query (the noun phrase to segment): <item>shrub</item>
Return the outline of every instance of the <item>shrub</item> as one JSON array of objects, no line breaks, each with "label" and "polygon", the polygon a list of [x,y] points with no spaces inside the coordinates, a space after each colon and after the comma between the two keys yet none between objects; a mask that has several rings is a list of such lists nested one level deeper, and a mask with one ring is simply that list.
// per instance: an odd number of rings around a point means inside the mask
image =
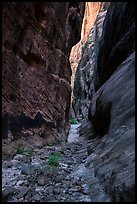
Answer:
[{"label": "shrub", "polygon": [[70,120],[70,124],[78,124],[78,122],[76,118],[71,118]]},{"label": "shrub", "polygon": [[55,166],[57,166],[58,165],[60,160],[61,160],[61,155],[59,153],[55,152],[54,152],[50,154],[48,158],[48,162],[47,160],[48,164]]},{"label": "shrub", "polygon": [[32,152],[33,152],[31,148],[25,148],[20,146],[17,150],[17,152],[15,153],[20,154],[25,154],[31,156],[32,156]]}]

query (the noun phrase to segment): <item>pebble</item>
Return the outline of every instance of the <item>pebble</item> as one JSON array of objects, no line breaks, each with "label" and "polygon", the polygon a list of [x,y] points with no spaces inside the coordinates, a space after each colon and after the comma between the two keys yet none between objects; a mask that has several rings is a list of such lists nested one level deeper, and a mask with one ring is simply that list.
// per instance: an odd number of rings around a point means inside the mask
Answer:
[{"label": "pebble", "polygon": [[13,164],[12,161],[7,161],[6,165],[9,169]]},{"label": "pebble", "polygon": [[19,199],[23,197],[25,194],[26,196],[27,191],[28,193],[29,188],[25,186],[20,186],[18,190],[19,190],[19,195],[18,193],[17,198],[19,198]]},{"label": "pebble", "polygon": [[14,157],[14,160],[18,160],[19,161],[23,156],[24,158],[24,155],[18,154],[17,153]]},{"label": "pebble", "polygon": [[45,183],[45,177],[44,176],[40,176],[40,178],[39,176],[37,181],[40,186],[43,186]]},{"label": "pebble", "polygon": [[60,194],[60,189],[53,189],[53,193],[56,194]]},{"label": "pebble", "polygon": [[39,194],[36,194],[31,198],[36,201],[40,201],[41,197]]},{"label": "pebble", "polygon": [[21,173],[24,174],[28,174],[29,175],[34,173],[34,167],[29,165],[22,165],[21,168]]},{"label": "pebble", "polygon": [[39,186],[35,188],[35,191],[39,192],[43,192],[44,190],[44,188],[40,186]]},{"label": "pebble", "polygon": [[56,176],[54,180],[55,180],[55,182],[59,183],[60,181],[61,183],[64,178],[64,175],[58,175],[60,176]]},{"label": "pebble", "polygon": [[25,182],[23,180],[19,180],[18,182],[17,180],[16,186],[19,186],[23,184]]},{"label": "pebble", "polygon": [[9,179],[8,184],[8,185],[13,186],[17,183],[17,179],[16,179],[12,178],[14,179]]},{"label": "pebble", "polygon": [[2,196],[5,200],[9,195],[12,195],[16,190],[16,188],[10,186],[6,186],[2,192]]}]

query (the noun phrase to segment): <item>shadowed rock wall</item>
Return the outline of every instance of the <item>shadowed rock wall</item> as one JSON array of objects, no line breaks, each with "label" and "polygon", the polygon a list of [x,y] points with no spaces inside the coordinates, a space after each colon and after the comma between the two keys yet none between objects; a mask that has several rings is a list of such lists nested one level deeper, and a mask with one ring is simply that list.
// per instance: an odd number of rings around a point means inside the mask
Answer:
[{"label": "shadowed rock wall", "polygon": [[2,96],[3,138],[10,137],[16,139],[19,137],[27,134],[27,129],[33,135],[35,135],[35,129],[39,129],[38,134],[50,141],[51,142],[58,142],[66,139],[66,135],[69,128],[69,118],[70,98],[71,90],[70,86],[71,72],[71,68],[69,62],[69,55],[71,47],[80,40],[80,36],[82,23],[82,19],[84,14],[84,2],[42,2],[7,2],[3,3],[2,16]]},{"label": "shadowed rock wall", "polygon": [[[79,132],[81,136],[85,137],[91,141],[91,143],[88,148],[89,156],[85,165],[90,169],[93,165],[95,169],[95,174],[104,187],[105,191],[110,195],[112,202],[135,202],[135,4],[132,2],[111,2],[106,15],[103,25],[103,29],[101,37],[97,41],[94,47],[94,55],[89,55],[93,52],[89,48],[91,44],[87,45],[80,63],[81,67],[77,71],[76,79],[79,83],[75,82],[74,93],[77,106],[75,106],[78,115],[78,117],[81,109],[84,116]],[[92,41],[94,35],[94,31],[89,37],[88,42]],[[78,97],[78,90],[82,98]],[[96,33],[98,34],[97,30],[96,28]],[[84,113],[84,107],[86,110]]]},{"label": "shadowed rock wall", "polygon": [[104,22],[104,27],[99,47],[100,47],[98,55],[97,68],[95,75],[95,89],[97,90],[113,73],[122,62],[134,51],[135,47],[135,3],[133,2],[120,2],[116,3],[111,1],[111,5],[108,9],[108,10],[105,21]]},{"label": "shadowed rock wall", "polygon": [[133,53],[123,62],[113,74],[98,90],[95,94],[89,109],[89,117],[88,121],[82,124],[80,132],[81,136],[87,137],[91,139],[94,137],[94,141],[89,148],[89,156],[87,164],[90,169],[90,165],[94,165],[96,175],[102,184],[103,184],[106,191],[111,197],[111,202],[135,202],[135,53]]}]

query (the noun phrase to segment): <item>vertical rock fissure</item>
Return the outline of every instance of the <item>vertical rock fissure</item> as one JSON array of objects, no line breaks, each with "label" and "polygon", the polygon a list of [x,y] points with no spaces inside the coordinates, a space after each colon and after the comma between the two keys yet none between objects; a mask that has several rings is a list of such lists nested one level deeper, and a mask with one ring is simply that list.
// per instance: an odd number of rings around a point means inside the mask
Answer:
[{"label": "vertical rock fissure", "polygon": [[3,2],[2,23],[2,66],[2,138],[2,202],[9,202],[131,202],[135,202],[135,77],[135,3],[127,2],[30,2]]}]

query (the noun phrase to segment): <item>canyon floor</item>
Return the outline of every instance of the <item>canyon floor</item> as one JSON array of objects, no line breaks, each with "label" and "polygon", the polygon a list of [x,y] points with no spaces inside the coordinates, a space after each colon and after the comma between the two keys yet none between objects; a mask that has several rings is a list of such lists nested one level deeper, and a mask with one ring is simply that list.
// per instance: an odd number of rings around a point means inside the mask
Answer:
[{"label": "canyon floor", "polygon": [[[78,135],[78,125],[71,125],[71,127],[68,138],[68,142],[63,143],[60,145],[51,145],[40,146],[32,150],[32,152],[16,154],[9,159],[8,157],[3,157],[2,166],[2,181],[3,201],[4,199],[8,202],[110,202],[109,196],[105,193],[103,188],[99,182],[95,174],[94,167],[89,169],[87,168],[88,148],[92,141],[86,140]],[[55,154],[58,155],[56,162],[55,158],[51,156]]]}]

